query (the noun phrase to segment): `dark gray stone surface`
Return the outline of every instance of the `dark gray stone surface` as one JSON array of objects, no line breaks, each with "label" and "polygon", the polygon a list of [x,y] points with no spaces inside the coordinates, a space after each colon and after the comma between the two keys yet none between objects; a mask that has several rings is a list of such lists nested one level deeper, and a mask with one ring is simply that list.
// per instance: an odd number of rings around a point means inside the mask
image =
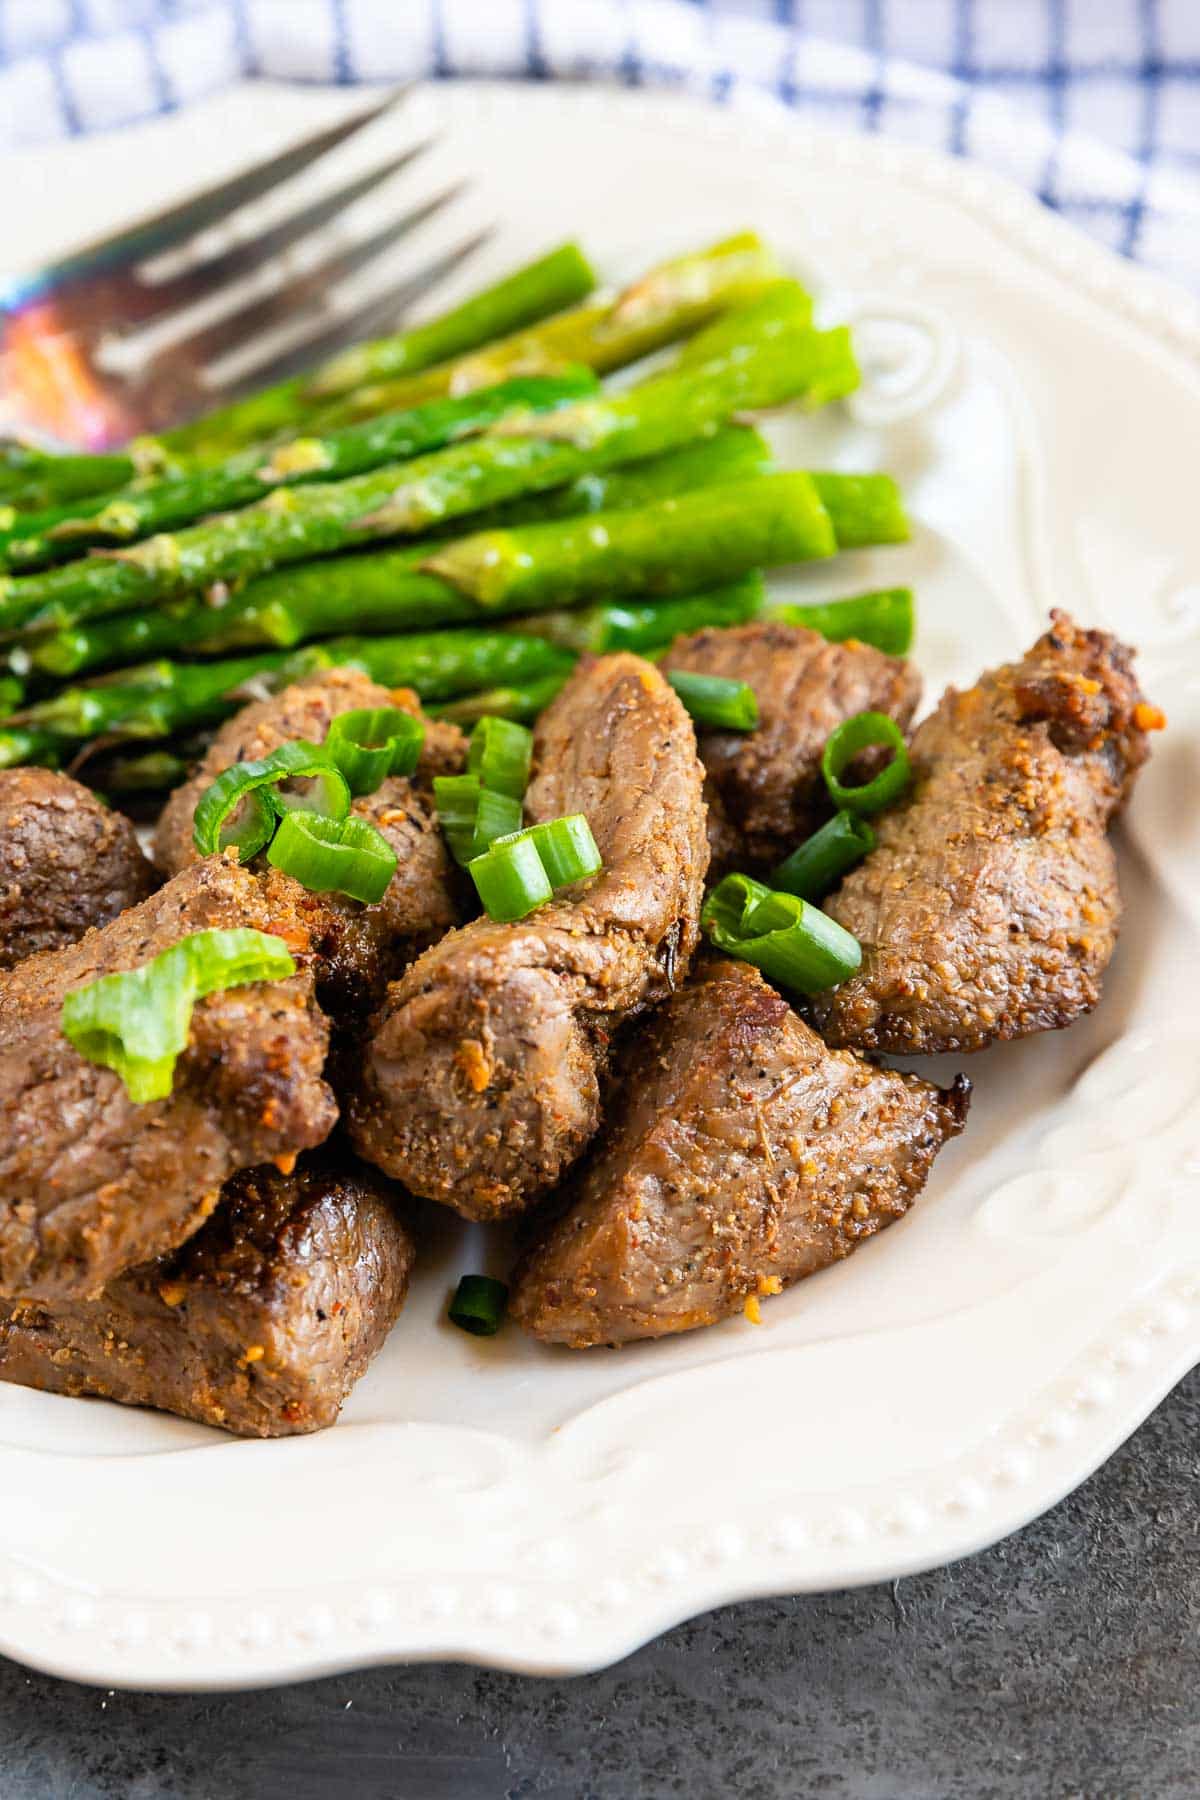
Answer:
[{"label": "dark gray stone surface", "polygon": [[0,1665],[0,1795],[5,1800],[513,1800],[719,1800],[742,1793],[760,1800],[813,1795],[869,1800],[1094,1796],[1112,1800],[1181,1800],[1200,1789],[1200,1374],[1197,1370],[1090,1483],[1026,1531],[973,1560],[885,1588],[728,1608],[681,1627],[611,1670],[580,1680],[543,1682],[456,1666],[377,1670],[268,1692],[192,1697],[105,1694]]}]

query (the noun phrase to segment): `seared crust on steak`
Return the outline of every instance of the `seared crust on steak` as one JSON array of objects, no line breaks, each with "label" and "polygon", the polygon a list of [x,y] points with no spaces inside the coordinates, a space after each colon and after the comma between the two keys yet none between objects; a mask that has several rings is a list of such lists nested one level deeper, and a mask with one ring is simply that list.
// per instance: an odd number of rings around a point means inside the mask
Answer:
[{"label": "seared crust on steak", "polygon": [[[152,896],[71,947],[30,958],[0,978],[0,1293],[56,1301],[93,1293],[122,1269],[166,1252],[189,1236],[213,1208],[221,1185],[234,1171],[320,1144],[332,1127],[338,1109],[322,1077],[330,1028],[314,1002],[302,888],[276,871],[262,878],[223,858],[211,858],[177,876]],[[241,926],[281,936],[301,963],[296,975],[282,982],[250,984],[206,997],[194,1009],[189,1047],[176,1065],[174,1090],[166,1100],[137,1105],[114,1072],[83,1059],[60,1032],[64,994],[104,974],[141,966],[161,951],[200,929]]]},{"label": "seared crust on steak", "polygon": [[131,822],[69,776],[46,769],[23,767],[0,771],[0,969],[10,968],[27,956],[75,942],[92,926],[102,925],[146,896],[154,884],[153,871],[141,851]]},{"label": "seared crust on steak", "polygon": [[481,1220],[517,1212],[545,1193],[577,1157],[599,1123],[599,1080],[616,1026],[659,1002],[685,973],[697,939],[699,910],[707,861],[701,772],[691,723],[676,696],[654,665],[627,653],[584,661],[538,723],[534,777],[525,801],[532,822],[577,812],[587,815],[605,866],[593,881],[513,926],[479,918],[427,951],[390,990],[366,1050],[361,1088],[350,1100],[351,1129],[360,1152],[413,1190]]},{"label": "seared crust on steak", "polygon": [[187,1244],[164,1261],[144,1264],[114,1278],[96,1298],[45,1306],[35,1301],[0,1301],[0,1380],[67,1395],[91,1395],[171,1412],[245,1436],[274,1437],[314,1431],[334,1422],[347,1395],[380,1347],[402,1307],[413,1258],[412,1240],[381,1178],[344,1158],[340,1161],[306,1157],[288,1177],[269,1166],[243,1172],[226,1183],[216,1212]]},{"label": "seared crust on steak", "polygon": [[301,739],[322,743],[333,718],[346,711],[398,707],[424,720],[425,741],[414,778],[390,777],[373,793],[354,802],[352,811],[377,827],[395,850],[399,864],[384,898],[370,907],[338,894],[314,896],[311,907],[314,942],[321,959],[320,986],[322,1000],[340,1014],[359,1015],[380,998],[388,980],[461,919],[462,884],[436,823],[431,786],[434,775],[457,772],[465,766],[466,740],[455,725],[423,718],[416,695],[409,689],[387,690],[350,667],[317,672],[264,700],[249,703],[220,729],[195,775],[169,798],[156,829],[156,861],[172,874],[199,860],[192,838],[193,815],[200,796],[217,775],[236,762],[264,758],[286,741]]},{"label": "seared crust on steak", "polygon": [[961,1077],[948,1093],[917,1077],[876,1068],[850,1053],[829,1050],[749,964],[708,960],[632,1042],[622,1085],[603,1135],[576,1183],[566,1211],[548,1225],[515,1274],[511,1310],[524,1329],[544,1341],[579,1348],[656,1337],[707,1325],[741,1309],[750,1296],[774,1293],[847,1255],[862,1241],[904,1214],[922,1188],[939,1148],[963,1128],[970,1090]]},{"label": "seared crust on steak", "polygon": [[827,817],[830,809],[819,763],[828,736],[844,719],[864,711],[884,712],[906,729],[920,696],[920,679],[910,664],[859,642],[832,643],[811,630],[764,621],[738,627],[708,629],[677,639],[661,662],[664,669],[701,672],[747,683],[756,692],[761,722],[752,733],[700,730],[697,745],[709,779],[711,872],[715,875],[731,868],[763,870],[785,857]]},{"label": "seared crust on steak", "polygon": [[1128,648],[1104,632],[1079,629],[1065,613],[1055,612],[1050,629],[1021,661],[992,670],[967,692],[949,691],[912,737],[913,785],[902,803],[876,821],[879,845],[826,902],[826,910],[860,940],[864,958],[856,976],[812,1002],[810,1016],[830,1042],[898,1053],[978,1050],[996,1041],[1062,1027],[1095,1006],[1117,935],[1120,910],[1115,855],[1105,833],[1148,753],[1146,726],[1162,719],[1142,701]]}]

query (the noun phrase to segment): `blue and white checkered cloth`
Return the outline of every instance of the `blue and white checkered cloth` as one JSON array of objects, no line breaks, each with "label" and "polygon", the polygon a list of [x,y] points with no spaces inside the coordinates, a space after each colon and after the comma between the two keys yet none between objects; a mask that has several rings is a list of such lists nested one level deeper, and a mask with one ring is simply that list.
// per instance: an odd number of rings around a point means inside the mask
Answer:
[{"label": "blue and white checkered cloth", "polygon": [[419,75],[589,80],[686,88],[726,105],[764,92],[818,121],[890,135],[971,156],[1011,176],[1108,245],[1200,287],[1200,0],[0,0],[0,149],[108,129],[172,111],[247,74],[310,83],[390,82]]}]

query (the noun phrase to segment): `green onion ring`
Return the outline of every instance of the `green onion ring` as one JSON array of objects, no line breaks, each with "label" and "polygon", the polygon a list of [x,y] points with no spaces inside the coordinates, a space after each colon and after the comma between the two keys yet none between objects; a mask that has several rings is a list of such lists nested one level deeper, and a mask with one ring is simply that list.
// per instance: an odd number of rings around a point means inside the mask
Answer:
[{"label": "green onion ring", "polygon": [[876,847],[876,833],[864,820],[845,810],[841,810],[798,846],[771,874],[770,885],[775,889],[793,894],[815,903],[832,889],[840,877]]},{"label": "green onion ring", "polygon": [[480,1336],[492,1336],[496,1334],[503,1320],[508,1298],[508,1289],[505,1284],[487,1276],[468,1274],[461,1278],[448,1310],[448,1317],[453,1324],[473,1335]]},{"label": "green onion ring", "polygon": [[463,866],[486,851],[498,837],[515,835],[521,828],[522,807],[519,799],[484,788],[477,775],[435,776],[433,783],[434,798],[440,824],[456,862]]},{"label": "green onion ring", "polygon": [[467,866],[485,911],[493,921],[501,923],[516,922],[552,899],[553,889],[535,843],[523,832],[498,840],[483,854],[473,859]]},{"label": "green onion ring", "polygon": [[369,905],[378,902],[385,894],[397,867],[397,855],[382,833],[370,822],[352,815],[339,820],[299,809],[286,812],[267,851],[267,862],[298,880],[310,892],[339,892]]},{"label": "green onion ring", "polygon": [[515,922],[545,904],[556,890],[592,876],[602,867],[602,860],[586,817],[575,813],[496,839],[487,852],[466,864],[488,916],[497,922]]},{"label": "green onion ring", "polygon": [[[237,843],[241,862],[247,862],[268,839],[259,835],[262,822],[261,810],[254,811],[251,823],[228,826],[229,819],[250,795],[261,794],[251,805],[260,809],[263,801],[280,815],[297,806],[337,819],[348,815],[351,795],[347,781],[320,747],[302,740],[286,742],[265,758],[236,763],[221,773],[202,794],[194,812],[193,840],[201,856],[208,856]],[[291,795],[281,790],[280,784],[291,779],[308,779],[318,784],[319,801],[315,804],[313,794]]]},{"label": "green onion ring", "polygon": [[602,860],[586,816],[582,814],[564,816],[529,828],[526,834],[534,841],[546,873],[555,891],[590,877],[602,868]]},{"label": "green onion ring", "polygon": [[[872,814],[894,801],[908,787],[911,777],[911,765],[903,734],[894,719],[879,712],[862,712],[842,722],[827,739],[822,755],[821,765],[826,785],[835,806],[860,814]],[[844,786],[839,777],[847,767],[862,751],[875,746],[889,747],[893,753],[892,760],[872,780],[857,786]]]},{"label": "green onion ring", "polygon": [[478,776],[483,787],[519,800],[523,798],[528,783],[533,751],[533,734],[528,728],[512,720],[493,715],[486,715],[478,720],[471,734],[468,757],[468,771]]},{"label": "green onion ring", "polygon": [[385,779],[394,775],[410,775],[416,769],[425,734],[423,722],[400,708],[355,709],[335,716],[328,729],[323,748],[347,781],[352,795],[359,796],[375,792]]},{"label": "green onion ring", "polygon": [[774,890],[741,873],[726,876],[710,894],[701,913],[701,924],[715,946],[732,956],[752,963],[775,984],[803,993],[817,993],[844,981],[860,967],[862,950],[856,939],[826,914],[799,897]]},{"label": "green onion ring", "polygon": [[186,1049],[194,1003],[211,993],[256,982],[281,980],[295,973],[295,963],[283,940],[251,928],[203,930],[184,938],[138,968],[105,976],[64,995],[60,1018],[62,1032],[84,1059],[115,1071],[124,1084],[131,1100],[138,1105],[168,1097],[172,1090],[176,1059]]}]

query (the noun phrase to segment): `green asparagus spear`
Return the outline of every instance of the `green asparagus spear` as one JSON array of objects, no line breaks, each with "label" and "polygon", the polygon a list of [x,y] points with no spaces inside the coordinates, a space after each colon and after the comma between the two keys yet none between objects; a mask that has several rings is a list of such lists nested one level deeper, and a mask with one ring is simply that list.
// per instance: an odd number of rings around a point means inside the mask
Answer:
[{"label": "green asparagus spear", "polygon": [[651,379],[622,395],[586,398],[547,414],[505,419],[478,437],[438,452],[341,481],[279,490],[242,511],[40,574],[0,578],[0,628],[55,628],[259,572],[374,539],[409,535],[498,501],[560,485],[581,475],[660,453],[711,431],[737,410],[782,404],[802,393],[820,348],[820,334],[808,331],[759,343],[749,339],[728,357]]},{"label": "green asparagus spear", "polygon": [[642,652],[668,644],[680,635],[705,628],[727,627],[750,622],[760,615],[766,602],[762,575],[756,572],[721,587],[674,599],[651,601],[602,602],[573,610],[563,609],[512,619],[506,627],[516,633],[537,635],[566,650],[599,654],[620,650]]},{"label": "green asparagus spear", "polygon": [[50,453],[20,438],[7,436],[0,438],[0,494],[6,495],[13,486],[25,483],[53,457]]},{"label": "green asparagus spear", "polygon": [[556,315],[537,325],[491,344],[477,352],[398,381],[369,385],[349,396],[328,414],[329,422],[342,422],[409,405],[444,392],[462,393],[474,387],[491,385],[515,372],[553,371],[566,364],[583,363],[600,373],[611,372],[684,337],[726,309],[746,301],[779,276],[777,262],[754,233],[743,233],[705,249],[667,262],[650,271],[610,302],[591,303]]},{"label": "green asparagus spear", "polygon": [[[77,627],[33,648],[38,670],[51,673],[56,645],[63,664],[164,650],[229,651],[255,645],[293,646],[317,637],[402,630],[480,620],[481,603],[474,589],[494,550],[499,581],[487,582],[489,615],[517,613],[573,596],[686,592],[736,578],[765,563],[832,554],[837,545],[808,476],[794,473],[716,485],[647,507],[409,547],[380,555],[335,559],[255,582],[220,609],[191,601]],[[446,571],[432,565],[451,558]]]},{"label": "green asparagus spear", "polygon": [[788,277],[766,282],[757,295],[719,316],[684,344],[678,353],[675,367],[694,365],[733,350],[744,336],[746,321],[753,321],[757,335],[778,334],[804,328],[812,323],[813,304],[811,297],[799,282]]},{"label": "green asparagus spear", "polygon": [[139,484],[108,495],[54,522],[44,531],[31,533],[20,519],[0,540],[0,551],[11,568],[30,568],[71,556],[88,543],[112,539],[128,541],[191,522],[204,515],[245,505],[279,488],[350,476],[438,449],[476,433],[511,412],[544,410],[595,391],[596,377],[581,366],[557,376],[523,377],[458,399],[446,398],[319,437],[297,438],[266,452],[251,446],[219,464],[155,482]]},{"label": "green asparagus spear", "polygon": [[[380,374],[408,374],[469,352],[492,339],[527,326],[584,298],[595,284],[594,273],[577,245],[568,243],[513,272],[452,309],[405,332],[357,347],[316,369],[244,398],[164,435],[162,441],[171,451],[211,459],[281,432],[291,432],[311,413],[318,398],[341,391],[342,377],[354,356],[371,369],[378,358]],[[451,391],[446,383],[418,397],[429,398]],[[506,373],[529,373],[533,370],[513,370]]]},{"label": "green asparagus spear", "polygon": [[868,592],[834,602],[814,604],[784,604],[772,608],[770,615],[773,620],[814,630],[832,641],[855,639],[895,656],[905,656],[911,647],[914,627],[914,601],[911,588],[898,587]]},{"label": "green asparagus spear", "polygon": [[14,715],[9,725],[72,744],[90,739],[151,739],[219,720],[268,683],[271,688],[315,667],[353,664],[388,686],[411,686],[424,698],[442,700],[493,685],[521,685],[566,673],[575,658],[538,636],[469,628],[394,637],[338,639],[298,654],[276,651],[206,663],[183,663],[162,659],[62,690]]},{"label": "green asparagus spear", "polygon": [[20,704],[23,697],[24,689],[21,680],[13,674],[0,675],[0,720],[7,718]]},{"label": "green asparagus spear", "polygon": [[484,609],[533,610],[605,594],[678,595],[731,580],[755,568],[831,556],[839,546],[812,479],[800,471],[707,488],[634,511],[593,515],[587,519],[474,534],[440,547],[422,563],[423,572],[443,577],[455,591],[469,595]]},{"label": "green asparagus spear", "polygon": [[84,772],[87,782],[103,794],[120,797],[163,792],[181,783],[187,776],[192,759],[167,746],[132,753],[119,751],[87,766]]},{"label": "green asparagus spear", "polygon": [[910,530],[898,488],[889,476],[878,474],[814,473],[813,480],[834,524],[840,548],[846,549],[909,541]]},{"label": "green asparagus spear", "polygon": [[55,768],[61,765],[63,744],[56,736],[18,725],[6,725],[0,731],[0,769],[23,765],[32,765]]},{"label": "green asparagus spear", "polygon": [[167,465],[165,454],[150,440],[136,440],[127,451],[101,454],[73,453],[56,455],[38,452],[39,461],[31,466],[27,479],[17,485],[5,487],[2,497],[5,507],[12,507],[17,514],[33,514],[45,509],[54,509],[56,514],[85,498],[120,487],[144,474],[161,472]]},{"label": "green asparagus spear", "polygon": [[156,738],[220,720],[239,705],[318,667],[329,666],[329,657],[314,648],[298,654],[278,651],[207,663],[153,662],[86,684],[68,688],[11,716],[6,732],[24,731],[33,737],[60,743],[79,743],[95,738]]},{"label": "green asparagus spear", "polygon": [[[673,595],[741,576],[762,564],[832,554],[836,546],[829,520],[809,476],[796,472],[713,486],[645,508],[468,537],[435,548],[422,567],[408,551],[408,568],[392,567],[382,600],[391,621],[407,606],[409,623],[444,615],[455,602],[510,612],[531,610],[561,599],[628,592]],[[79,739],[106,734],[162,735],[209,715],[195,708],[218,703],[230,682],[277,666],[288,654],[280,651],[238,660],[236,677],[228,676],[229,665],[157,663],[66,689],[14,716],[17,725]],[[329,588],[312,592],[313,616],[306,625],[297,612],[295,592],[274,622],[278,642],[341,622],[332,615]],[[362,590],[349,583],[355,611],[345,623],[363,623]],[[541,655],[558,648],[536,637]],[[181,695],[189,708],[180,716]]]},{"label": "green asparagus spear", "polygon": [[[299,643],[303,638],[348,629],[386,630],[473,620],[479,612],[474,602],[419,574],[420,560],[436,546],[430,541],[407,550],[333,558],[267,574],[216,606],[203,599],[189,598],[134,613],[84,622],[14,648],[9,658],[24,668],[57,678],[191,649],[212,654],[261,645]],[[601,508],[610,510],[643,504],[681,492],[766,471],[772,467],[771,451],[759,433],[746,426],[729,426],[709,437],[623,469],[584,477],[537,499],[488,510],[478,520],[492,524],[516,523],[520,512],[535,517],[572,517]]]},{"label": "green asparagus spear", "polygon": [[[781,281],[766,288],[757,300],[724,315],[684,345],[674,367],[685,368],[735,351],[738,340],[751,334],[759,341],[786,336],[805,326],[812,310],[809,297],[795,282]],[[820,333],[816,357],[801,401],[807,410],[814,410],[854,392],[861,380],[849,328],[839,327]]]},{"label": "green asparagus spear", "polygon": [[460,628],[396,636],[336,638],[322,641],[321,648],[334,664],[358,667],[383,686],[413,688],[424,701],[440,701],[495,685],[520,685],[568,670],[575,658],[540,635],[522,635],[513,631]]},{"label": "green asparagus spear", "polygon": [[428,708],[433,715],[455,722],[466,727],[489,715],[523,721],[531,721],[553,700],[563,685],[569,672],[569,667],[558,673],[551,673],[528,683],[489,689]]},{"label": "green asparagus spear", "polygon": [[[412,687],[427,705],[463,697],[462,716],[478,717],[495,708],[489,703],[497,691],[531,693],[520,705],[536,712],[571,670],[578,650],[642,649],[666,644],[681,630],[743,622],[758,612],[764,595],[760,576],[712,592],[654,605],[598,607],[576,617],[590,626],[586,636],[568,645],[561,638],[536,631],[545,619],[530,620],[534,631],[455,629],[391,637],[331,639],[320,644],[323,659],[334,665],[359,667],[374,680],[388,687]],[[97,775],[98,784],[114,792],[171,785],[179,757],[162,750],[117,764],[114,774]],[[123,703],[113,701],[118,689],[145,691],[143,681],[99,686],[110,728]],[[83,720],[87,714],[73,703],[55,713],[55,718]],[[161,694],[167,684],[160,668],[155,691]],[[516,716],[505,701],[505,716]],[[248,663],[238,665],[241,680]]]},{"label": "green asparagus spear", "polygon": [[756,429],[743,425],[728,425],[709,436],[628,466],[582,476],[560,488],[500,504],[471,515],[471,530],[500,528],[641,506],[701,487],[772,472],[776,464],[770,446]]},{"label": "green asparagus spear", "polygon": [[[95,737],[147,739],[221,719],[267,680],[275,687],[314,667],[352,664],[387,686],[413,686],[426,703],[453,702],[434,709],[466,722],[492,711],[514,718],[533,717],[557,690],[580,650],[600,652],[623,648],[655,656],[681,631],[741,623],[758,615],[764,599],[761,577],[755,574],[721,588],[672,601],[600,604],[576,613],[556,612],[520,619],[501,631],[464,628],[387,637],[334,638],[297,656],[274,652],[209,664],[156,662],[67,690],[22,712],[0,736],[0,762],[45,760],[55,746]],[[836,640],[850,635],[900,654],[897,626],[911,620],[911,594],[903,588],[813,607],[777,607],[771,616],[805,624]],[[101,785],[117,790],[113,782],[96,776]],[[143,785],[159,784],[148,772]]]},{"label": "green asparagus spear", "polygon": [[366,384],[407,375],[451,359],[519,327],[544,318],[583,299],[595,285],[595,274],[577,244],[566,243],[449,312],[404,332],[350,348],[322,365],[306,382],[305,395],[311,399],[343,394]]}]

